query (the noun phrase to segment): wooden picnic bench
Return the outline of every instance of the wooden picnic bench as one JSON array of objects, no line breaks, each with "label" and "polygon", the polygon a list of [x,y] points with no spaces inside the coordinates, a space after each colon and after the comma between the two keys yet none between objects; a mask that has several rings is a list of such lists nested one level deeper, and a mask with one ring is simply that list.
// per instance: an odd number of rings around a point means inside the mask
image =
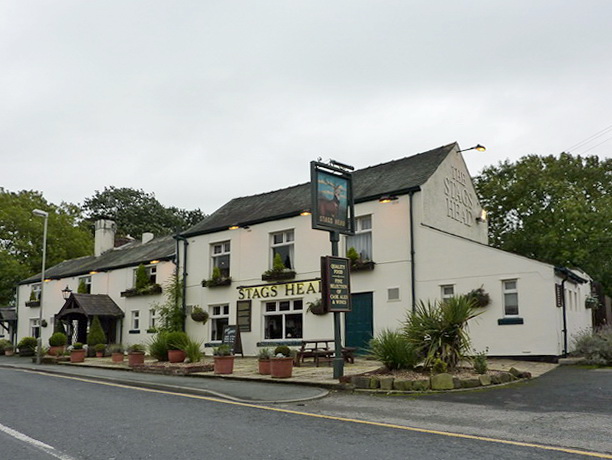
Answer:
[{"label": "wooden picnic bench", "polygon": [[[295,365],[299,367],[303,362],[304,364],[306,358],[313,358],[316,367],[319,367],[321,362],[328,362],[330,366],[335,356],[334,345],[334,339],[311,339],[309,340],[303,340],[300,350],[297,352],[295,360]],[[341,352],[343,360],[348,363],[354,363],[354,353],[357,349],[353,347],[343,347]]]}]

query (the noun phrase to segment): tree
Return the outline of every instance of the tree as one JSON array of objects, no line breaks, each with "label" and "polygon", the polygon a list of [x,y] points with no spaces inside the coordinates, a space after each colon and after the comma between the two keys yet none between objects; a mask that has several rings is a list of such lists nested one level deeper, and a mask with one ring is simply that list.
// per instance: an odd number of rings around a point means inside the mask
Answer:
[{"label": "tree", "polygon": [[158,236],[171,234],[175,233],[178,228],[183,230],[202,220],[205,216],[199,209],[189,211],[173,207],[166,208],[156,199],[154,194],[130,188],[119,188],[111,186],[105,188],[103,192],[97,191],[92,197],[84,199],[83,210],[85,215],[90,224],[101,218],[106,218],[115,221],[117,225],[117,235],[137,237],[146,232],[151,232]]},{"label": "tree", "polygon": [[159,318],[159,325],[158,330],[167,332],[176,331],[183,331],[184,327],[185,315],[182,307],[183,293],[183,281],[174,273],[164,287],[164,291],[165,299],[163,303],[156,303],[152,305]]},{"label": "tree", "polygon": [[608,294],[612,294],[612,159],[601,160],[596,156],[583,157],[562,153],[559,157],[528,155],[513,163],[507,161],[484,169],[474,182],[484,208],[489,212],[489,234],[491,245],[502,249],[552,264],[580,268],[604,285]]},{"label": "tree", "polygon": [[81,220],[79,208],[71,204],[63,203],[58,206],[47,202],[40,192],[32,191],[11,192],[0,187],[0,305],[12,304],[14,300],[16,282],[40,272],[42,261],[42,240],[44,219],[32,215],[32,209],[40,209],[49,212],[48,224],[46,267],[50,267],[64,260],[91,254],[93,247],[93,240],[91,234]]}]

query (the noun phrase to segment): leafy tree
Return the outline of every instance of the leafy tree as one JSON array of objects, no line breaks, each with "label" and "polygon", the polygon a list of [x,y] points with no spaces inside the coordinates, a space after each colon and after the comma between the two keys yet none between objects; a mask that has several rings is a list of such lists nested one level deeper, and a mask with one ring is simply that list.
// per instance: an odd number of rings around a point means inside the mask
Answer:
[{"label": "leafy tree", "polygon": [[563,153],[558,157],[529,155],[513,163],[508,161],[484,169],[474,181],[484,207],[489,211],[489,237],[492,245],[505,250],[553,264],[580,268],[604,285],[608,294],[612,294],[612,159],[601,160],[596,156],[584,157]]},{"label": "leafy tree", "polygon": [[119,188],[112,186],[105,188],[103,192],[98,191],[91,197],[84,200],[83,209],[85,216],[91,224],[101,218],[111,219],[117,223],[117,233],[119,237],[129,235],[136,237],[145,232],[151,232],[158,236],[171,234],[176,232],[177,228],[185,229],[201,220],[206,216],[198,209],[189,211],[173,207],[166,208],[156,199],[154,194],[131,188]]},{"label": "leafy tree", "polygon": [[48,221],[47,252],[46,266],[50,267],[62,261],[90,254],[93,249],[93,240],[90,232],[81,220],[79,208],[71,204],[63,203],[58,206],[47,202],[39,191],[27,191],[11,192],[0,187],[0,305],[12,304],[14,300],[15,286],[18,281],[40,272],[42,260],[42,240],[44,219],[32,215],[32,209],[40,209],[49,213]]},{"label": "leafy tree", "polygon": [[136,290],[140,292],[146,290],[150,283],[150,279],[147,273],[146,267],[141,263],[136,270],[136,277],[135,286]]},{"label": "leafy tree", "polygon": [[184,331],[185,314],[182,308],[183,290],[183,281],[174,273],[164,288],[165,301],[160,304],[154,304],[153,307],[158,314],[160,326],[158,330],[167,332],[178,331]]}]

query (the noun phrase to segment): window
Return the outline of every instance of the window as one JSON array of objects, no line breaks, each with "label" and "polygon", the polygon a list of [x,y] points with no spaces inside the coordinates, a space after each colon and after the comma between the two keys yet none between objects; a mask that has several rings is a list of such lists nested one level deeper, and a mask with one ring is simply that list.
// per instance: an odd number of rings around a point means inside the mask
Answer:
[{"label": "window", "polygon": [[213,270],[216,266],[220,271],[222,278],[229,278],[230,274],[230,250],[231,248],[229,240],[225,242],[217,243],[212,245],[212,264]]},{"label": "window", "polygon": [[39,282],[38,284],[34,284],[31,286],[30,301],[39,301],[40,299],[41,289],[41,285]]},{"label": "window", "polygon": [[279,254],[284,264],[286,269],[294,269],[294,231],[292,230],[281,232],[271,234],[271,244],[272,254],[271,269],[273,266],[273,261],[277,254]]},{"label": "window", "polygon": [[441,288],[441,298],[442,300],[446,300],[453,297],[454,295],[454,285],[442,285]]},{"label": "window", "polygon": [[150,309],[149,312],[149,329],[154,329],[156,328],[157,314],[155,309]]},{"label": "window", "polygon": [[503,292],[503,296],[504,314],[507,316],[515,316],[519,314],[518,303],[518,299],[517,280],[502,280]]},{"label": "window", "polygon": [[[157,270],[156,269],[157,265],[148,265],[150,266],[145,266],[145,269],[150,282],[150,284],[155,284],[157,283],[156,278],[156,274]],[[136,286],[136,281],[137,275],[136,275],[138,268],[135,268],[133,272],[133,286]]]},{"label": "window", "polygon": [[36,338],[38,338],[40,333],[40,323],[39,318],[32,318],[29,320],[30,330],[30,336]]},{"label": "window", "polygon": [[299,300],[290,301],[267,302],[265,304],[264,315],[265,339],[287,339],[302,338],[303,302]]},{"label": "window", "polygon": [[91,276],[86,276],[82,277],[79,277],[78,282],[78,293],[83,294],[90,294],[91,292],[91,285],[92,283]]},{"label": "window", "polygon": [[229,324],[229,305],[214,305],[210,307],[210,312],[211,334],[211,341],[222,341],[223,332],[224,328]]},{"label": "window", "polygon": [[346,242],[346,249],[354,248],[359,255],[360,260],[365,261],[372,261],[372,222],[371,215],[367,216],[357,217],[355,220],[355,235],[347,237]]},{"label": "window", "polygon": [[140,328],[140,321],[139,323],[140,317],[140,311],[136,310],[132,310],[134,311],[131,311],[131,329],[134,330],[139,330]]}]

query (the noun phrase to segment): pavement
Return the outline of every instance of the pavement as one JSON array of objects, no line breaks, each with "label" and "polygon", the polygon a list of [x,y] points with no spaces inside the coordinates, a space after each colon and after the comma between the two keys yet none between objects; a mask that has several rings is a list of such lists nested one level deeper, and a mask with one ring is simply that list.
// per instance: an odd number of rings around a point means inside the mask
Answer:
[{"label": "pavement", "polygon": [[[293,368],[292,378],[278,379],[258,374],[257,357],[236,357],[233,374],[220,376],[210,372],[193,373],[188,376],[172,376],[133,372],[127,363],[113,363],[110,358],[86,358],[84,363],[36,364],[29,358],[14,356],[9,357],[0,355],[0,368],[12,368],[80,378],[165,391],[179,392],[221,398],[242,402],[272,404],[306,401],[325,397],[331,391],[348,389],[346,385],[333,378],[333,367],[325,365],[318,367],[307,365]],[[513,367],[521,371],[528,371],[534,379],[555,368],[559,364],[490,358],[488,362],[490,370],[508,370]],[[354,364],[345,363],[343,375],[348,376],[376,370],[382,366],[378,361],[356,358]],[[205,357],[204,362],[212,362],[212,357]]]}]

